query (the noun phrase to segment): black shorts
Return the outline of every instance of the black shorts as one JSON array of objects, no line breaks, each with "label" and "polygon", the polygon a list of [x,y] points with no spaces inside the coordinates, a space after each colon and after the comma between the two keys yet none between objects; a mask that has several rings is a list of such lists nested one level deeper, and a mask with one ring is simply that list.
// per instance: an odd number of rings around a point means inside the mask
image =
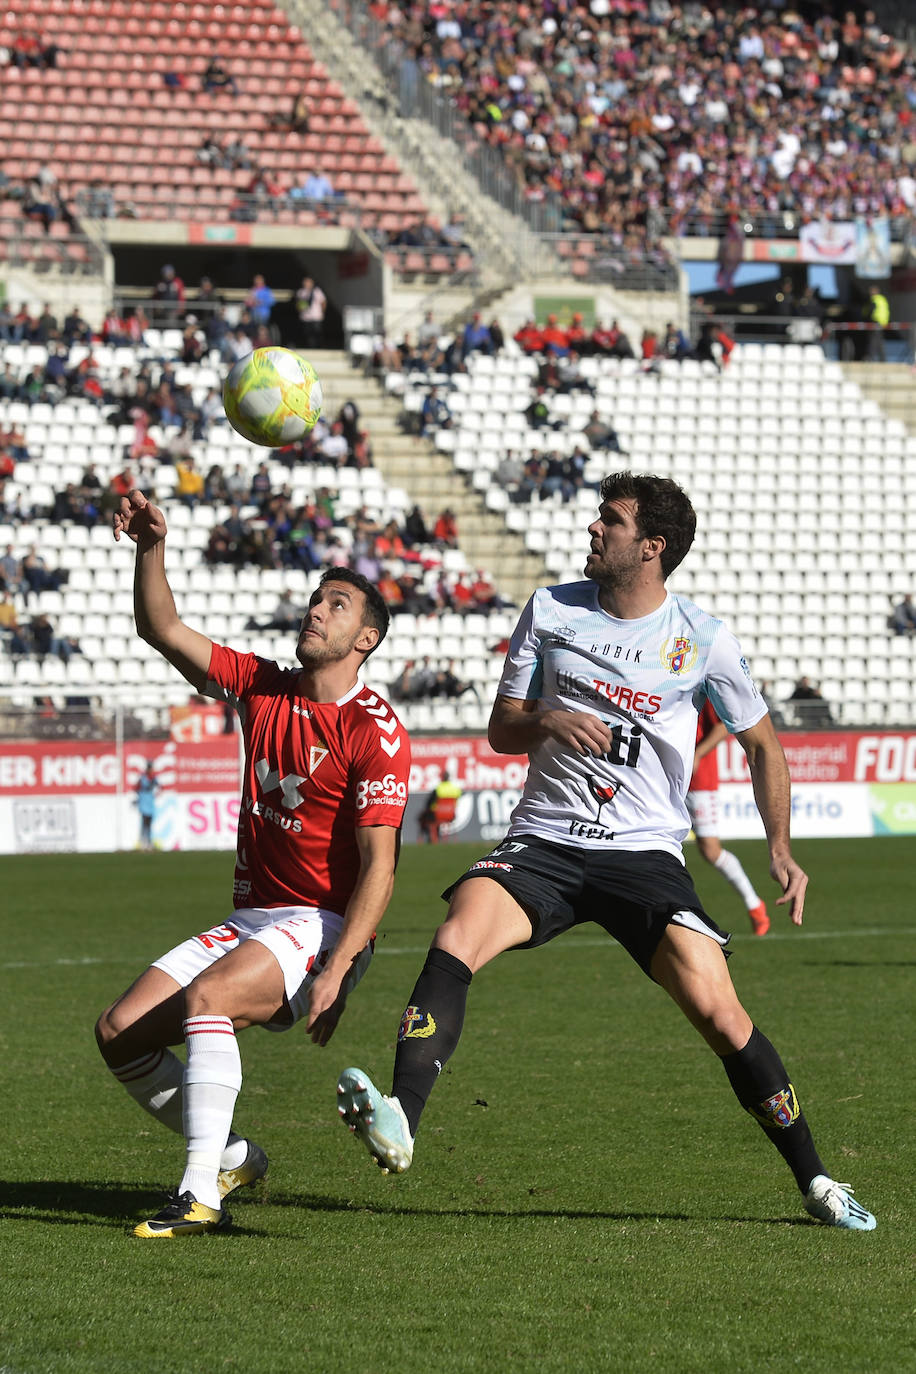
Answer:
[{"label": "black shorts", "polygon": [[569,929],[588,922],[596,923],[619,942],[650,978],[650,964],[658,944],[672,918],[713,938],[724,949],[730,937],[704,912],[687,869],[668,851],[589,850],[554,843],[534,836],[512,836],[472,866],[442,894],[447,901],[462,882],[475,877],[487,877],[504,887],[528,915],[533,927],[532,939],[517,948],[532,948],[543,945]]}]

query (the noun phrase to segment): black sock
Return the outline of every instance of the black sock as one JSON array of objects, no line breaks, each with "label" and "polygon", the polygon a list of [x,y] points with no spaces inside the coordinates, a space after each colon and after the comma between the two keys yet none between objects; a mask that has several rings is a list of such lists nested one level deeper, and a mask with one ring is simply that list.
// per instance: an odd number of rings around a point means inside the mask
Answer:
[{"label": "black sock", "polygon": [[392,1094],[398,1097],[414,1136],[423,1109],[441,1070],[456,1047],[461,1033],[468,990],[472,976],[470,969],[461,961],[445,951],[431,948],[401,1021],[395,1060]]},{"label": "black sock", "polygon": [[741,1105],[753,1116],[788,1164],[802,1193],[807,1193],[813,1177],[827,1172],[814,1146],[809,1126],[799,1107],[795,1093],[778,1053],[766,1037],[755,1026],[748,1041],[742,1050],[722,1057],[722,1062],[732,1087]]}]

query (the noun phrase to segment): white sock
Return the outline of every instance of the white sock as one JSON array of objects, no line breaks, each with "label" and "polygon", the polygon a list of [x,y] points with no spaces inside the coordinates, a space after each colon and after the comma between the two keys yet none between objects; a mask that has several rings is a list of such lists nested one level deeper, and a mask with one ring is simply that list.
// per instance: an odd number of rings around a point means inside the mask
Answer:
[{"label": "white sock", "polygon": [[[185,1065],[170,1049],[164,1048],[143,1056],[111,1071],[133,1099],[147,1112],[167,1128],[184,1138],[183,1111],[183,1092]],[[237,1168],[244,1160],[248,1151],[248,1141],[231,1131],[220,1161],[221,1169]]]},{"label": "white sock", "polygon": [[134,1100],[148,1113],[174,1132],[183,1135],[182,1112],[182,1090],[185,1066],[170,1049],[159,1049],[111,1071]]},{"label": "white sock", "polygon": [[217,1209],[221,1206],[217,1184],[222,1155],[228,1140],[235,1104],[242,1083],[241,1060],[231,1019],[223,1016],[203,1015],[189,1018],[183,1023],[188,1055],[184,1083],[184,1132],[187,1144],[187,1164],[178,1192],[190,1191],[200,1203]]},{"label": "white sock", "polygon": [[749,910],[759,905],[761,899],[755,890],[740,862],[732,852],[722,849],[718,857],[714,862],[714,866],[740,894]]}]

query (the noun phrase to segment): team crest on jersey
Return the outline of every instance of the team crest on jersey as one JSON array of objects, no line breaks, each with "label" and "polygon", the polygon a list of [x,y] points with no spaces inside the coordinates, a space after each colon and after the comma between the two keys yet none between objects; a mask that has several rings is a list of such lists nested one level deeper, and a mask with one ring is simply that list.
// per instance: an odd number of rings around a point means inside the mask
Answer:
[{"label": "team crest on jersey", "polygon": [[567,625],[550,630],[546,637],[548,642],[557,641],[555,642],[566,643],[572,642],[575,638],[575,630],[571,627]]},{"label": "team crest on jersey", "polygon": [[409,1005],[405,1010],[399,1027],[398,1036],[399,1041],[409,1038],[430,1038],[435,1034],[437,1027],[434,1017],[414,1005]]},{"label": "team crest on jersey", "polygon": [[756,1108],[749,1109],[751,1115],[765,1126],[783,1128],[790,1126],[799,1117],[799,1108],[793,1086],[790,1082],[785,1089],[759,1104]]},{"label": "team crest on jersey", "polygon": [[688,671],[695,665],[698,657],[698,647],[692,640],[681,636],[675,636],[663,642],[660,655],[663,663],[671,674],[677,675],[683,672]]},{"label": "team crest on jersey", "polygon": [[316,743],[310,746],[308,764],[310,777],[317,768],[328,755],[329,749],[325,742],[319,739]]}]

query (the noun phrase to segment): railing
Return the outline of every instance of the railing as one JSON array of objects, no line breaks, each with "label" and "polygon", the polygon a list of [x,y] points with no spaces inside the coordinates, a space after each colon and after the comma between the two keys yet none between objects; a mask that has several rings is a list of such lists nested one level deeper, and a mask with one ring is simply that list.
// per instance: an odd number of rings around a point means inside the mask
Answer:
[{"label": "railing", "polygon": [[80,234],[72,234],[66,237],[44,235],[38,236],[16,230],[6,241],[6,256],[9,267],[28,269],[40,273],[54,271],[71,275],[100,275],[103,269],[103,252],[91,238]]},{"label": "railing", "polygon": [[916,345],[916,322],[894,321],[884,327],[864,321],[824,320],[809,316],[724,313],[710,314],[692,309],[690,316],[691,338],[697,338],[703,325],[709,323],[722,327],[738,343],[764,343],[778,345],[792,343],[821,343],[826,357],[845,361],[868,358],[874,361],[877,349],[873,341],[870,348],[868,341],[881,335],[887,360],[913,362]]},{"label": "railing", "polygon": [[608,283],[622,290],[667,292],[679,290],[679,269],[660,247],[638,249],[621,247],[599,233],[593,234],[560,233],[540,235],[541,240],[549,246],[573,276],[591,282]]},{"label": "railing", "polygon": [[359,229],[367,216],[359,203],[338,197],[315,200],[291,195],[287,192],[272,194],[268,192],[227,194],[225,201],[217,205],[208,203],[194,209],[195,187],[188,187],[182,191],[174,186],[154,188],[139,188],[128,203],[113,203],[114,213],[100,217],[87,214],[104,236],[109,224],[132,220],[156,219],[161,220],[174,219],[224,223],[278,222],[292,213],[294,223],[303,226],[327,225]]},{"label": "railing", "polygon": [[[803,224],[822,216],[805,214],[795,211],[766,212],[751,210],[726,213],[698,213],[666,207],[659,210],[666,226],[665,232],[672,238],[705,238],[717,240],[724,236],[735,216],[744,238],[755,239],[797,239]],[[891,241],[907,244],[916,238],[916,226],[911,215],[888,217]]]}]

